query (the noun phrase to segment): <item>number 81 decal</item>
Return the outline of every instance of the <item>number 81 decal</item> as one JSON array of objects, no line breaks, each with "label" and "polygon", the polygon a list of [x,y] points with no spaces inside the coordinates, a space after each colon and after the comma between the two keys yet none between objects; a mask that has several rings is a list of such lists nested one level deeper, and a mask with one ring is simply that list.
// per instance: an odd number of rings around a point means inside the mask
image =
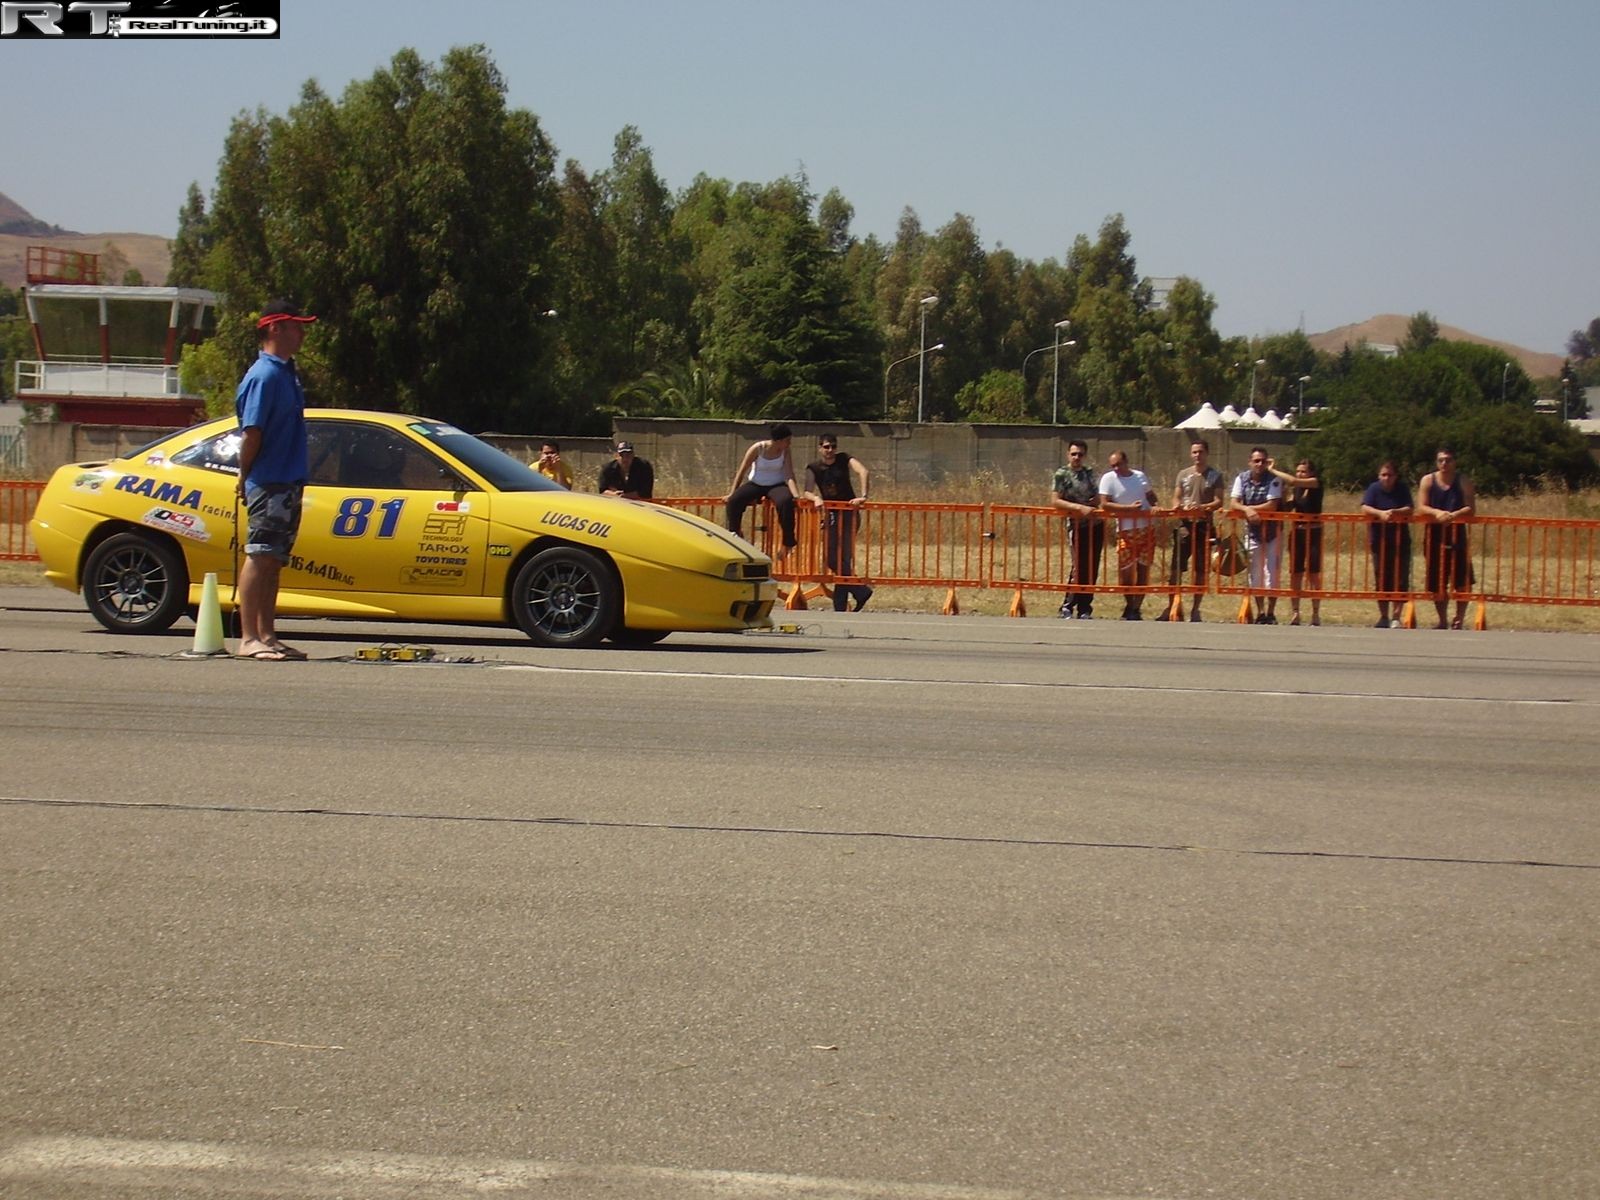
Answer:
[{"label": "number 81 decal", "polygon": [[358,538],[366,535],[374,508],[379,509],[382,514],[376,535],[380,539],[393,538],[403,508],[406,502],[404,498],[391,499],[380,505],[371,497],[349,496],[342,501],[332,527],[332,535],[341,538]]}]

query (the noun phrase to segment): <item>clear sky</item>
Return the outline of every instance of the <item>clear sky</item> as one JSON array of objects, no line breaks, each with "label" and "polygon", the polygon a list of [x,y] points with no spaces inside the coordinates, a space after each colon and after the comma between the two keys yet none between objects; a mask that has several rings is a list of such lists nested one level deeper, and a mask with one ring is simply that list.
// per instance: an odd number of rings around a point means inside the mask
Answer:
[{"label": "clear sky", "polygon": [[424,4],[413,0],[282,0],[282,39],[255,43],[120,40],[0,43],[0,190],[41,219],[83,232],[172,233],[189,182],[210,191],[230,118],[245,108],[284,113],[310,77],[334,96],[408,46],[434,61],[451,45],[486,44],[509,84],[509,103],[535,112],[560,153],[592,171],[606,166],[617,130],[637,125],[666,183],[679,190],[699,174],[765,182],[803,169],[819,195],[836,186],[855,207],[854,233],[890,239],[907,206],[931,232],[960,212],[973,217],[986,247],[1004,246],[1030,259],[1063,258],[1074,237],[1124,213],[1141,273],[1194,276],[1218,300],[1217,325],[1223,334],[1315,333],[1384,312],[1430,311],[1440,322],[1537,350],[1560,352],[1570,331],[1600,314],[1600,180],[1595,138],[1600,7],[1594,0],[1346,0],[1151,0],[806,0],[805,4],[754,0],[500,0]]}]

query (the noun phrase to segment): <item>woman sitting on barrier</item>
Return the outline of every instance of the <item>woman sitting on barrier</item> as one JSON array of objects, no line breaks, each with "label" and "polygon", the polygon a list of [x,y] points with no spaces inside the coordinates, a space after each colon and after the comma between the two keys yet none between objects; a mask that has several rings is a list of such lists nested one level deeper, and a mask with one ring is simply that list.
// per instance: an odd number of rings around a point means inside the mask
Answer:
[{"label": "woman sitting on barrier", "polygon": [[765,498],[771,501],[777,510],[782,536],[782,546],[775,559],[778,563],[785,561],[797,543],[795,506],[799,493],[791,452],[792,431],[786,424],[777,424],[770,427],[768,440],[755,442],[747,450],[734,477],[732,490],[725,497],[727,528],[742,536],[742,520],[747,507]]},{"label": "woman sitting on barrier", "polygon": [[[1412,514],[1412,496],[1406,484],[1400,479],[1398,467],[1393,460],[1386,460],[1380,467],[1377,481],[1368,486],[1362,498],[1361,510],[1376,519],[1369,525],[1369,546],[1374,565],[1375,590],[1384,593],[1400,593],[1408,591],[1411,548],[1409,519]],[[1390,599],[1378,599],[1378,628],[1399,627],[1400,598],[1395,597],[1395,618],[1390,618]]]}]

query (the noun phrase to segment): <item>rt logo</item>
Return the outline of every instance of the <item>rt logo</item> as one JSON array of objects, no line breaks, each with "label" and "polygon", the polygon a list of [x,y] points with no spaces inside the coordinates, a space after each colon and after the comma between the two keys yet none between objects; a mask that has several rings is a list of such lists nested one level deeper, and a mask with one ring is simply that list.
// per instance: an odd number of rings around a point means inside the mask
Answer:
[{"label": "rt logo", "polygon": [[224,0],[219,4],[211,0],[68,0],[0,0],[0,37],[13,39],[128,37],[194,38],[245,37],[276,39],[279,35],[278,12],[279,0]]},{"label": "rt logo", "polygon": [[[51,2],[40,3],[29,0],[0,0],[0,37],[18,34],[24,20],[39,34],[46,36],[66,36],[60,26],[64,11],[63,4]],[[127,12],[132,6],[131,0],[76,0],[65,6],[65,12],[73,14],[89,14],[88,36],[103,36],[110,31],[110,14]]]}]

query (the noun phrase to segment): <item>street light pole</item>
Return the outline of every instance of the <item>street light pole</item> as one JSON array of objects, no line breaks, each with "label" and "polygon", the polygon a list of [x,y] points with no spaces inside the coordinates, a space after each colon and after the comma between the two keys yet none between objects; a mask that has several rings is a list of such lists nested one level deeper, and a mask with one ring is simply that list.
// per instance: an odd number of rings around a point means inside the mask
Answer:
[{"label": "street light pole", "polygon": [[[1065,319],[1054,323],[1055,337],[1054,370],[1052,392],[1052,425],[1057,424],[1059,392],[1059,353],[1061,346],[1061,333],[1070,327],[1070,319]],[[1069,341],[1069,345],[1075,344]]]},{"label": "street light pole", "polygon": [[915,358],[919,358],[925,353],[929,354],[941,351],[946,347],[942,342],[929,347],[924,351],[919,351],[896,360],[888,365],[884,374],[884,419],[887,420],[889,416],[889,407],[888,386],[889,374],[893,367]]},{"label": "street light pole", "polygon": [[939,297],[935,295],[927,295],[919,303],[921,314],[918,361],[919,359],[917,398],[917,422],[922,424],[924,412],[924,387],[926,344],[926,317],[928,309],[938,303]]},{"label": "street light pole", "polygon": [[1507,383],[1509,372],[1513,364],[1509,360],[1504,366],[1502,377],[1502,404],[1506,403],[1507,393]]},{"label": "street light pole", "polygon": [[1252,409],[1254,404],[1256,385],[1256,370],[1260,365],[1264,365],[1266,360],[1264,358],[1255,360],[1252,365],[1249,405]]},{"label": "street light pole", "polygon": [[1311,375],[1302,375],[1299,379],[1299,397],[1296,422],[1297,426],[1303,421],[1304,411],[1304,384],[1311,379]]}]

